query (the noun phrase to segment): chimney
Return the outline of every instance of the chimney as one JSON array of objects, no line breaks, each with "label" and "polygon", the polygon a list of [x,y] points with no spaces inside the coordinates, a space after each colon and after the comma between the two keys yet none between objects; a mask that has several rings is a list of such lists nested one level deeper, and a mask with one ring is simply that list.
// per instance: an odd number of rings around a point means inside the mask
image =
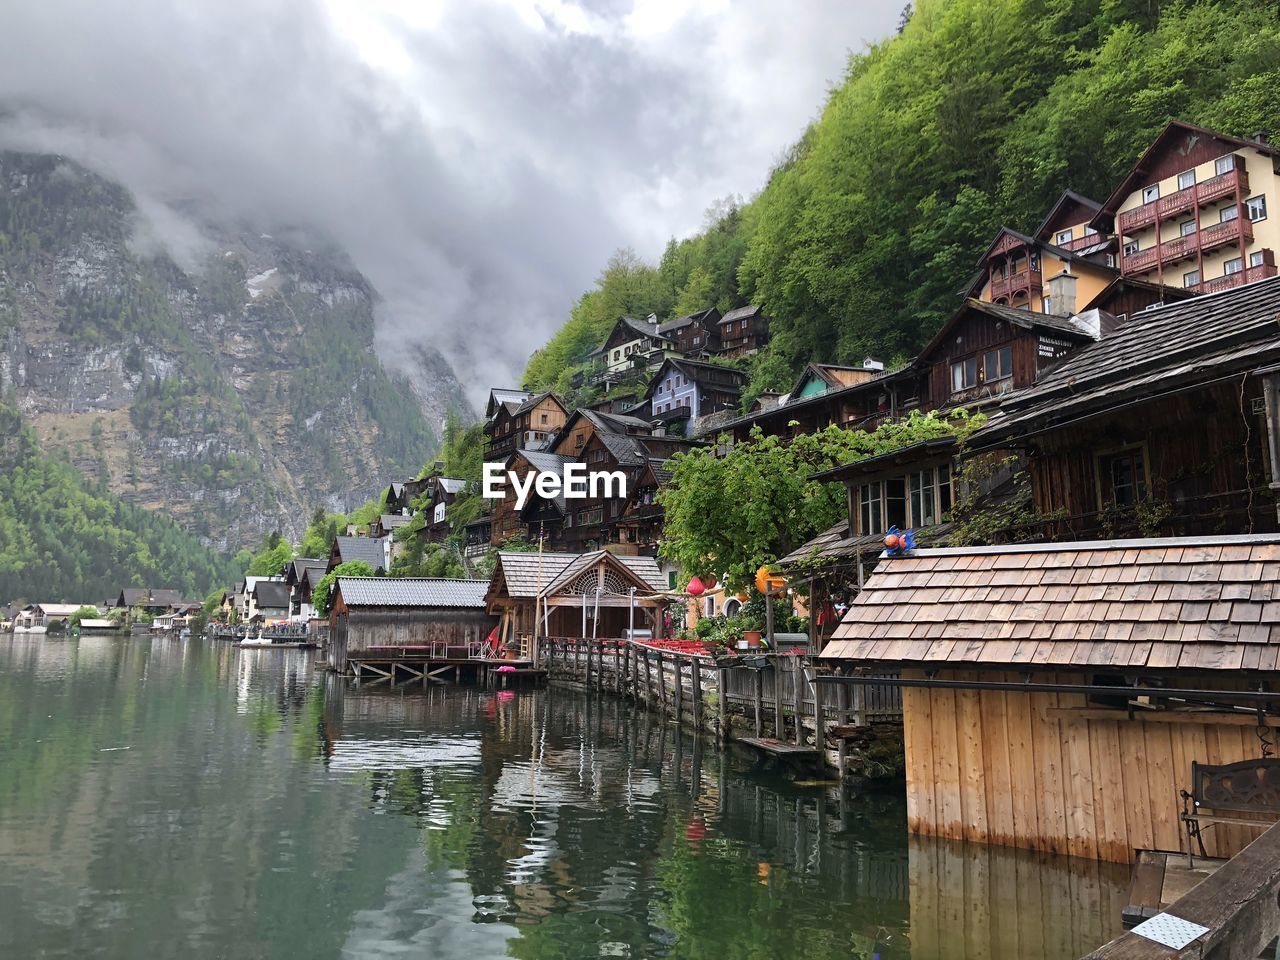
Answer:
[{"label": "chimney", "polygon": [[884,369],[884,363],[871,357],[866,357],[863,362],[863,369],[867,371],[876,372],[882,372]]},{"label": "chimney", "polygon": [[1045,298],[1050,301],[1047,312],[1057,315],[1069,316],[1075,313],[1076,307],[1076,290],[1077,278],[1064,268],[1063,272],[1044,282]]}]

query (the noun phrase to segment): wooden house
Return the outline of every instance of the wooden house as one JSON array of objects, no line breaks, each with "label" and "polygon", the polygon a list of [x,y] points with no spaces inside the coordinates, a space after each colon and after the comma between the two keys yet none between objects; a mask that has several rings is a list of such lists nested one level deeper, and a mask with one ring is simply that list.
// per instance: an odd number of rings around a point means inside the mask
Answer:
[{"label": "wooden house", "polygon": [[1045,516],[1043,536],[1055,538],[1144,534],[1201,534],[1276,530],[1276,471],[1280,461],[1280,424],[1275,403],[1277,370],[1280,366],[1280,277],[1213,294],[1199,296],[1135,314],[1102,339],[1073,353],[1029,388],[1007,398],[989,424],[971,438],[970,450],[1015,449],[1026,455],[1036,510]]},{"label": "wooden house", "polygon": [[669,352],[674,350],[674,344],[659,332],[659,325],[654,318],[639,320],[625,316],[618,319],[597,352],[606,379],[655,365]]},{"label": "wooden house", "polygon": [[736,410],[740,402],[742,390],[746,380],[745,374],[735,368],[681,358],[672,358],[665,361],[652,378],[644,395],[649,404],[648,416],[658,423],[682,424],[681,432],[687,434],[692,432],[690,425],[697,419],[723,410]]},{"label": "wooden house", "polygon": [[318,582],[326,570],[328,560],[319,558],[296,558],[286,567],[285,583],[289,590],[289,619],[304,621],[311,619],[315,612],[310,601],[310,589],[315,584],[308,579],[308,574],[314,575],[314,582]]},{"label": "wooden house", "polygon": [[420,479],[416,478],[403,481],[393,482],[386,488],[383,495],[386,505],[387,514],[406,516],[412,514],[414,501],[425,491],[428,482],[426,478]]},{"label": "wooden house", "polygon": [[[490,527],[490,541],[495,547],[515,537],[555,538],[564,516],[564,502],[562,497],[551,503],[531,495],[523,510],[517,509],[515,493],[508,482],[503,499],[494,501]],[[521,450],[508,457],[504,464],[504,472],[513,473],[522,480],[534,472],[562,474],[565,463],[580,462],[576,457],[564,456],[548,451],[529,451]]]},{"label": "wooden house", "polygon": [[719,338],[720,342],[719,355],[730,358],[753,355],[769,341],[769,321],[758,305],[749,305],[728,311],[718,321]]},{"label": "wooden house", "polygon": [[705,310],[668,321],[658,326],[658,334],[672,344],[676,353],[686,357],[708,356],[720,352],[721,346],[719,322],[721,318],[719,310],[713,307]]},{"label": "wooden house", "polygon": [[[1179,791],[1191,788],[1192,763],[1217,765],[1256,759],[1271,753],[1280,716],[1280,603],[1280,536],[1254,535],[931,549],[881,559],[821,655],[828,689],[886,682],[902,687],[909,829],[914,833],[1124,862],[1141,849],[1187,850]],[[1253,827],[1221,825],[1205,833],[1210,855],[1230,856],[1260,832]]]},{"label": "wooden house", "polygon": [[500,636],[505,644],[519,643],[523,659],[538,659],[533,636],[621,638],[630,635],[629,631],[648,630],[652,636],[659,636],[666,583],[653,558],[614,555],[604,550],[580,554],[556,552],[500,553],[486,593],[486,605],[489,612],[499,618]]},{"label": "wooden house", "polygon": [[627,500],[616,526],[620,543],[631,545],[637,554],[656,558],[663,527],[664,512],[657,495],[670,481],[672,473],[667,460],[650,457],[636,473],[629,487]]},{"label": "wooden house", "polygon": [[437,650],[439,658],[465,660],[474,656],[498,620],[485,611],[485,595],[489,581],[451,579],[365,578],[337,577],[330,617],[330,641],[326,652],[330,669],[346,672],[348,658],[370,653],[370,648],[386,647],[416,648],[427,651]]},{"label": "wooden house", "polygon": [[1181,286],[1198,293],[1214,293],[1278,275],[1275,252],[1280,245],[1280,222],[1269,214],[1280,200],[1280,151],[1262,136],[1251,139],[1237,138],[1175,120],[1167,124],[1091,220],[1095,228],[1115,233],[1118,246],[1118,266],[1122,275],[1170,286]]},{"label": "wooden house", "polygon": [[395,531],[410,524],[413,517],[401,514],[380,514],[369,524],[369,539],[382,539],[392,537]]},{"label": "wooden house", "polygon": [[251,592],[252,602],[252,610],[248,620],[259,620],[269,622],[288,620],[290,613],[290,587],[281,579],[260,579],[254,585]]},{"label": "wooden house", "polygon": [[369,537],[347,536],[339,536],[334,539],[326,569],[327,573],[343,563],[359,560],[367,563],[376,572],[384,572],[390,568],[391,558],[390,543],[388,539],[374,539]]},{"label": "wooden house", "polygon": [[143,587],[141,588],[122,588],[115,599],[114,608],[119,609],[141,608],[151,615],[161,614],[172,611],[175,605],[183,601],[180,591],[171,589],[157,589]]},{"label": "wooden house", "polygon": [[491,544],[493,523],[492,516],[486,515],[477,518],[465,525],[463,535],[463,554],[469,559],[474,559],[484,556]]},{"label": "wooden house", "polygon": [[486,408],[486,418],[483,430],[485,437],[485,460],[497,462],[506,459],[519,445],[514,420],[515,411],[532,396],[529,392],[502,388],[492,388]]},{"label": "wooden house", "polygon": [[508,402],[500,405],[495,417],[486,423],[486,460],[497,461],[504,459],[517,449],[544,450],[568,417],[564,402],[552,392],[544,392],[527,396],[517,403]]},{"label": "wooden house", "polygon": [[430,478],[427,490],[426,522],[417,535],[431,543],[443,543],[452,531],[449,519],[449,509],[466,487],[466,482],[461,479],[438,476]]}]

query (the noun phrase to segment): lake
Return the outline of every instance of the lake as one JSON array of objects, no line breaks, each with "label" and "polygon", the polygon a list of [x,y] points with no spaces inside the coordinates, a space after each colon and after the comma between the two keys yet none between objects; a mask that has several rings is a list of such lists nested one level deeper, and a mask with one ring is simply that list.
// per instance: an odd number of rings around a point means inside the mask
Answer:
[{"label": "lake", "polygon": [[560,689],[499,693],[467,687],[364,688],[312,669],[309,651],[247,651],[206,641],[97,639],[56,640],[0,634],[0,957],[147,958],[555,958],[648,957],[1070,960],[1118,932],[1128,868],[988,847],[907,838],[901,790],[839,801],[833,789],[794,784],[741,748],[723,750],[610,698]]}]

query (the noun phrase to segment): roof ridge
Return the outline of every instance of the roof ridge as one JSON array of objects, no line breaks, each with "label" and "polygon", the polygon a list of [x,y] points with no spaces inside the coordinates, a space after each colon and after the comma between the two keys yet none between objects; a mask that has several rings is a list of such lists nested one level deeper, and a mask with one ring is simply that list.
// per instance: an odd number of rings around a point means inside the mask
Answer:
[{"label": "roof ridge", "polygon": [[[1253,544],[1280,544],[1280,533],[1228,534],[1195,537],[1166,537],[1048,542],[977,546],[920,548],[891,559],[919,557],[973,555],[995,555],[1013,553],[1080,552],[1095,550],[1142,549],[1168,547],[1202,547]],[[880,555],[887,557],[887,552]]]}]

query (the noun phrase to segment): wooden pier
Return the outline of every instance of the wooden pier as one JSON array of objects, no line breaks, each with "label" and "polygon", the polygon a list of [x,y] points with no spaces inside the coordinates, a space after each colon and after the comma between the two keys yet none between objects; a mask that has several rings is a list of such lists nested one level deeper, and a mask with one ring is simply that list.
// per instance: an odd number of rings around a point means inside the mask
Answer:
[{"label": "wooden pier", "polygon": [[347,670],[359,682],[386,683],[390,686],[415,682],[424,685],[469,682],[485,686],[505,687],[540,681],[547,671],[536,668],[530,661],[493,658],[485,655],[486,650],[479,645],[461,646],[435,644],[422,646],[373,646],[347,655]]}]

